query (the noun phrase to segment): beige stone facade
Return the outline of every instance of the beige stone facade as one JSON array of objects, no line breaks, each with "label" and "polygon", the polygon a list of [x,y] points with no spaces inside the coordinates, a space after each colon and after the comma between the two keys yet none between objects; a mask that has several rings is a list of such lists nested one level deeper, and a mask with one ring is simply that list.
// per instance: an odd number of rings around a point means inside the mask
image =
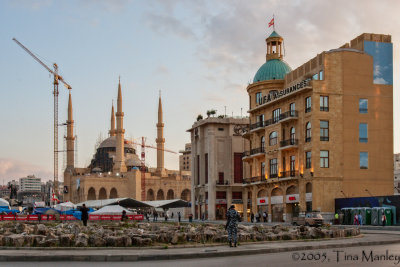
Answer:
[{"label": "beige stone facade", "polygon": [[[115,114],[112,106],[110,134],[110,137],[102,141],[98,148],[90,165],[85,168],[78,168],[74,166],[73,151],[74,146],[72,110],[72,101],[70,96],[69,100],[67,125],[68,129],[66,138],[68,150],[67,155],[67,167],[64,172],[64,201],[70,201],[77,203],[89,200],[97,200],[113,198],[129,197],[139,200],[156,200],[175,199],[180,198],[190,202],[191,196],[191,181],[190,172],[169,170],[164,168],[164,145],[162,113],[161,96],[159,102],[157,129],[157,168],[145,168],[144,178],[142,175],[141,169],[143,166],[132,143],[124,138],[123,118],[124,114],[122,110],[122,96],[121,87],[119,83],[118,90],[118,102],[117,111]],[[115,129],[115,120],[117,126]]]},{"label": "beige stone facade", "polygon": [[[256,81],[248,86],[247,90],[250,100],[250,124],[248,130],[242,136],[251,142],[251,150],[244,152],[243,163],[249,167],[249,173],[245,173],[243,193],[243,204],[247,204],[247,198],[251,199],[248,206],[243,208],[249,213],[268,212],[268,221],[290,221],[292,217],[313,210],[320,210],[326,219],[330,219],[335,211],[335,198],[392,195],[393,189],[393,84],[381,84],[373,78],[376,71],[373,56],[368,53],[365,48],[367,42],[371,42],[378,47],[380,43],[391,44],[391,37],[387,35],[373,34],[363,34],[340,48],[321,53],[296,69],[287,73],[283,79]],[[267,38],[267,57],[275,43]]]},{"label": "beige stone facade", "polygon": [[243,175],[242,152],[249,148],[249,142],[245,139],[236,131],[237,127],[241,127],[246,126],[249,122],[249,118],[216,118],[211,117],[195,122],[187,132],[191,132],[192,189],[192,212],[196,218],[203,218],[211,220],[216,220],[225,219],[227,208],[233,203],[235,203],[239,212],[243,212],[242,194],[243,182]]},{"label": "beige stone facade", "polygon": [[187,143],[186,145],[185,143],[185,149],[178,152],[182,155],[179,156],[179,170],[184,171],[191,171],[191,143]]}]

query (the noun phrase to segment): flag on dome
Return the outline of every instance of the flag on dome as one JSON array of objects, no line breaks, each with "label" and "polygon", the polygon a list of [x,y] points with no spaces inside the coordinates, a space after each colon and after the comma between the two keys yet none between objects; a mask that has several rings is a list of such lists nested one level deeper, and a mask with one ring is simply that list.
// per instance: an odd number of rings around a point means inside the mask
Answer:
[{"label": "flag on dome", "polygon": [[270,27],[274,25],[274,18],[272,18],[268,25],[270,25],[267,27]]}]

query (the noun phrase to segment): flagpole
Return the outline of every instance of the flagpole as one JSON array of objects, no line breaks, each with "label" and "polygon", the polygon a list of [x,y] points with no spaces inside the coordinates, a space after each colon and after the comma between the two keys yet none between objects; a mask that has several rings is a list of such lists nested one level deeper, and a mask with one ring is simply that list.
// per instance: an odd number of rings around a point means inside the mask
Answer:
[{"label": "flagpole", "polygon": [[273,31],[275,31],[275,27],[274,14],[273,15]]}]

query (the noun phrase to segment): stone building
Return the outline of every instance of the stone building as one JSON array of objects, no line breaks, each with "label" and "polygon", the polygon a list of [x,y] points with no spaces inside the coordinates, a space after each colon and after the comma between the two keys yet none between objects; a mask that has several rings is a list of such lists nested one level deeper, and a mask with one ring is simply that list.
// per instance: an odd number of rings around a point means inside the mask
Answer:
[{"label": "stone building", "polygon": [[75,138],[73,134],[74,121],[73,120],[71,95],[69,95],[67,129],[67,166],[64,172],[64,201],[70,201],[74,203],[82,202],[88,200],[95,200],[122,197],[128,197],[140,200],[160,200],[181,198],[190,202],[190,175],[176,170],[168,170],[164,168],[164,146],[165,140],[163,136],[163,115],[161,97],[159,98],[157,132],[157,169],[145,168],[144,177],[141,171],[141,162],[132,143],[124,138],[125,129],[123,123],[124,113],[122,107],[122,95],[121,84],[119,83],[118,88],[117,111],[115,114],[112,106],[111,119],[110,136],[99,145],[93,159],[88,167],[84,168],[79,168],[74,166],[74,144]]},{"label": "stone building", "polygon": [[243,213],[244,207],[242,200],[243,174],[242,152],[249,148],[248,140],[242,138],[240,134],[235,131],[237,126],[242,127],[249,123],[249,118],[231,118],[229,117],[217,118],[211,117],[195,122],[188,131],[191,135],[192,187],[192,213],[195,214],[195,218],[203,218],[203,215],[210,220],[216,220],[225,219],[227,207],[235,202],[238,212]]},{"label": "stone building", "polygon": [[191,169],[191,143],[187,143],[186,145],[185,143],[185,149],[178,152],[182,154],[179,157],[179,170],[184,171],[190,171]]},{"label": "stone building", "polygon": [[249,173],[245,174],[243,193],[243,204],[247,204],[247,196],[251,199],[249,206],[252,212],[267,211],[269,221],[290,221],[291,217],[313,210],[320,210],[326,219],[331,219],[334,213],[334,198],[393,195],[393,53],[390,35],[372,34],[365,33],[339,48],[322,52],[293,71],[283,59],[282,47],[283,38],[274,31],[266,40],[267,48],[266,61],[257,72],[252,83],[248,85],[250,124],[242,136],[249,140],[251,145],[250,150],[244,153],[243,161],[245,166],[249,166]]}]

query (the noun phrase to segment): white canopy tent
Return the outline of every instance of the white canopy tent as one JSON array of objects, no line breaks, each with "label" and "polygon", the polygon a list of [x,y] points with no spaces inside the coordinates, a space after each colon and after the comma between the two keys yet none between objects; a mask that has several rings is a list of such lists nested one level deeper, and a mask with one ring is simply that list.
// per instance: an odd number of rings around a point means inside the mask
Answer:
[{"label": "white canopy tent", "polygon": [[9,202],[6,200],[2,198],[0,198],[0,207],[7,207],[9,210],[10,207]]},{"label": "white canopy tent", "polygon": [[181,199],[174,199],[170,200],[165,200],[147,201],[142,201],[145,203],[155,208],[167,209],[172,208],[181,208],[188,207],[188,202]]},{"label": "white canopy tent", "polygon": [[76,204],[76,206],[81,207],[84,203],[87,208],[101,208],[105,206],[112,205],[119,205],[125,207],[134,208],[149,207],[151,206],[141,201],[136,200],[131,198],[114,198],[114,199],[94,200],[90,200]]},{"label": "white canopy tent", "polygon": [[66,202],[54,205],[54,209],[61,211],[67,211],[72,209],[76,209],[76,205],[71,202],[67,201],[69,202]]},{"label": "white canopy tent", "polygon": [[105,206],[102,208],[94,212],[90,213],[92,215],[122,215],[122,213],[125,209],[127,215],[135,213],[131,212],[124,208],[118,205],[108,205],[110,206]]}]

